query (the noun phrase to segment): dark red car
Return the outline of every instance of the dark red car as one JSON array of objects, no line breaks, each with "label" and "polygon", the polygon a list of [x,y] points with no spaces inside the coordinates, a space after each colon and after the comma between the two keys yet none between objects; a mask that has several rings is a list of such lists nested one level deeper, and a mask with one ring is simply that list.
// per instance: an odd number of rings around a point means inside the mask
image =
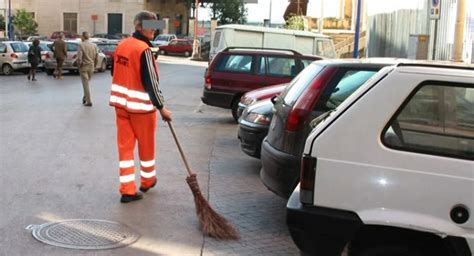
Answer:
[{"label": "dark red car", "polygon": [[279,94],[285,89],[288,84],[289,83],[283,83],[285,84],[280,84],[266,87],[250,91],[244,94],[241,98],[239,103],[238,104],[238,108],[237,115],[240,119],[240,117],[245,108],[254,103],[258,101],[271,98]]},{"label": "dark red car", "polygon": [[159,46],[159,54],[165,55],[170,54],[184,54],[185,57],[190,57],[193,51],[193,42],[187,39],[174,39],[168,44]]},{"label": "dark red car", "polygon": [[58,39],[61,33],[63,33],[65,37],[65,39],[73,39],[80,38],[80,36],[78,34],[69,32],[67,31],[56,31],[54,32],[53,32],[50,38],[52,40]]},{"label": "dark red car", "polygon": [[202,99],[202,102],[208,105],[224,108],[231,109],[235,121],[238,121],[238,105],[243,94],[249,91],[273,85],[287,83],[291,81],[299,72],[316,60],[320,60],[323,58],[318,56],[304,55],[292,50],[282,49],[254,48],[236,47],[229,47],[220,52],[213,58],[205,75],[205,82]]},{"label": "dark red car", "polygon": [[97,47],[106,55],[107,63],[107,67],[111,67],[113,59],[114,54],[117,47],[117,43],[97,43]]}]

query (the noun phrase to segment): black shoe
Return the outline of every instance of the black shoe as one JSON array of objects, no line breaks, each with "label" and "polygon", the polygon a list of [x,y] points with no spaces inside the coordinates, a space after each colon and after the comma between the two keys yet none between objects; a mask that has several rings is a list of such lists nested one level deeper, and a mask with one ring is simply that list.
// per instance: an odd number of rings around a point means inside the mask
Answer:
[{"label": "black shoe", "polygon": [[140,200],[144,197],[143,196],[141,193],[138,192],[134,195],[122,195],[120,201],[122,203],[127,203],[135,201]]},{"label": "black shoe", "polygon": [[32,78],[32,81],[37,81],[37,79],[36,78]]},{"label": "black shoe", "polygon": [[139,190],[144,193],[145,193],[152,188],[155,187],[155,186],[157,182],[156,178],[155,181],[150,187],[146,188],[140,187]]},{"label": "black shoe", "polygon": [[83,106],[86,102],[85,97],[83,97],[82,100],[82,101]]},{"label": "black shoe", "polygon": [[29,76],[28,74],[27,79],[30,80],[30,75]]},{"label": "black shoe", "polygon": [[92,105],[92,103],[85,103],[84,106],[91,107]]}]

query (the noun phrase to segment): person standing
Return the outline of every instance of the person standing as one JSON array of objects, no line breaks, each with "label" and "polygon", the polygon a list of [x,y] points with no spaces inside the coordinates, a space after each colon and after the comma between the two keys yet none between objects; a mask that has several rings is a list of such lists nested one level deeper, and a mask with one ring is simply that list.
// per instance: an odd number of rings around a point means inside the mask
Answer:
[{"label": "person standing", "polygon": [[136,142],[138,142],[138,152],[140,163],[140,191],[144,193],[156,185],[155,154],[155,132],[157,124],[157,116],[156,109],[158,109],[164,121],[171,121],[171,112],[165,108],[163,96],[159,86],[159,77],[157,65],[150,49],[155,29],[144,26],[144,21],[157,19],[156,15],[147,11],[141,11],[134,18],[135,31],[132,37],[123,40],[115,50],[112,74],[112,82],[110,100],[110,105],[115,107],[117,132],[117,142],[119,154],[120,191],[121,195],[120,202],[126,203],[142,199],[143,195],[136,191],[135,179],[134,150]]},{"label": "person standing", "polygon": [[98,61],[98,51],[96,45],[89,42],[90,36],[88,32],[83,32],[81,38],[82,42],[78,48],[78,54],[77,61],[82,82],[84,93],[82,100],[83,106],[92,106],[90,91],[89,82],[93,74]]},{"label": "person standing", "polygon": [[30,70],[27,76],[28,80],[32,79],[32,81],[36,81],[35,74],[36,76],[36,70],[38,66],[41,61],[41,50],[39,46],[39,40],[34,38],[33,42],[28,51],[28,61],[30,64]]},{"label": "person standing", "polygon": [[62,32],[57,40],[53,43],[54,57],[56,60],[57,65],[53,75],[56,79],[63,79],[62,74],[62,68],[65,58],[67,58],[67,53],[66,42],[62,39],[64,39],[64,35]]}]

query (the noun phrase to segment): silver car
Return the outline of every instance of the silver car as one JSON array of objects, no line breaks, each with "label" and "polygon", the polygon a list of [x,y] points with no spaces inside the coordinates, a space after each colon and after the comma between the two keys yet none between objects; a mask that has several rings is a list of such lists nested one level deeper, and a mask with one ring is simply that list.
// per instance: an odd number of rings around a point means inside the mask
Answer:
[{"label": "silver car", "polygon": [[27,45],[22,42],[18,41],[2,41],[0,44],[0,62],[1,72],[5,75],[11,75],[15,71],[21,71],[25,73],[29,71],[30,66],[29,66],[27,57],[28,53],[28,49]]},{"label": "silver car", "polygon": [[[43,68],[44,65],[43,64],[46,59],[46,57],[50,49],[47,45],[52,43],[49,41],[40,41],[39,46],[41,50],[41,63],[39,63],[38,67],[41,68]],[[32,43],[32,42],[23,42],[28,46],[28,50]]]},{"label": "silver car", "polygon": [[[78,49],[80,42],[78,41],[67,41],[66,43],[67,53],[67,57],[64,61],[62,70],[67,70],[71,72],[77,72],[78,70],[77,57]],[[48,75],[52,75],[57,65],[56,59],[54,58],[54,54],[51,49],[47,54],[44,63],[45,70]],[[98,49],[98,61],[96,66],[96,70],[100,72],[104,72],[107,67],[107,60],[105,54]],[[51,48],[52,46],[52,42],[49,46]]]}]

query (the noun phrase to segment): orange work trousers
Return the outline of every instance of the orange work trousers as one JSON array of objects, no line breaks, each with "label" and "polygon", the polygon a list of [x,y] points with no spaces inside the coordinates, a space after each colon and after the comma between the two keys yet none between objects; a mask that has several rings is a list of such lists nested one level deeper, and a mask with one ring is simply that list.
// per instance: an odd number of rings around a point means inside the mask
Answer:
[{"label": "orange work trousers", "polygon": [[116,107],[117,142],[119,154],[120,189],[120,193],[124,195],[133,195],[136,193],[135,176],[134,149],[137,141],[138,143],[138,150],[140,161],[140,183],[142,188],[148,188],[156,182],[155,159],[155,134],[157,118],[156,112],[146,113],[130,113],[123,109]]}]

